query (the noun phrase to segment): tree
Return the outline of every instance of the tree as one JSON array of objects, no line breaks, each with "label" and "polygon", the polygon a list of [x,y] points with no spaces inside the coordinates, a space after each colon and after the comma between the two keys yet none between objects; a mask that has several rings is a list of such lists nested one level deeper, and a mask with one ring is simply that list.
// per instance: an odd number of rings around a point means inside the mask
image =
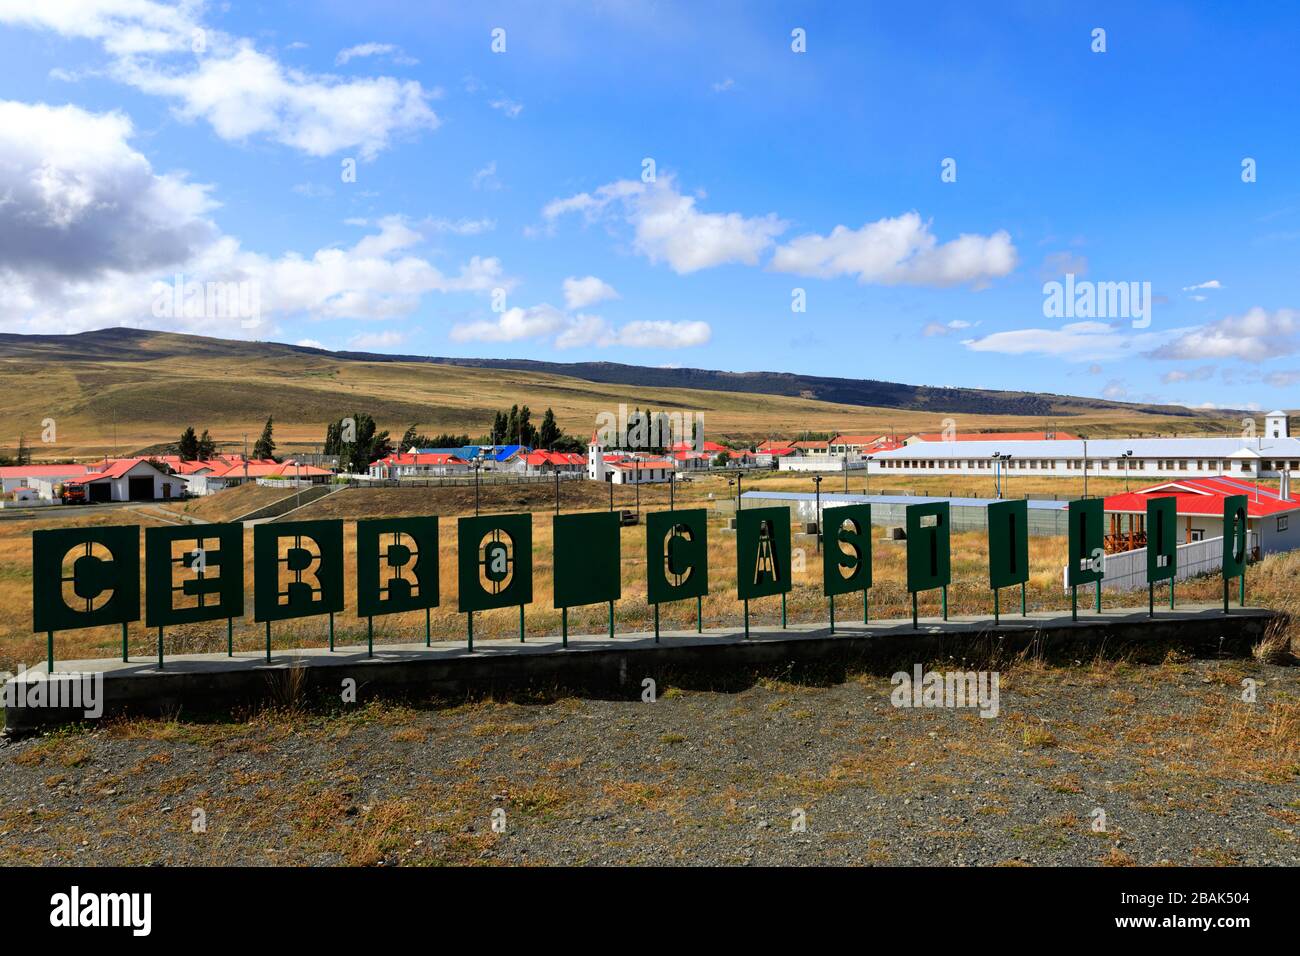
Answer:
[{"label": "tree", "polygon": [[[339,455],[340,467],[343,471],[355,471],[368,468],[371,463],[392,453],[394,449],[387,430],[379,431],[372,416],[366,413],[355,412],[351,418],[351,427],[345,429],[346,418],[328,425],[324,453],[328,455]],[[354,436],[352,441],[345,441],[346,434]]]},{"label": "tree", "polygon": [[495,415],[491,435],[491,444],[498,444],[503,443],[508,432],[509,421],[503,412],[499,411]]},{"label": "tree", "polygon": [[253,459],[273,459],[276,445],[273,439],[273,417],[268,417],[264,428],[253,449],[252,455]]},{"label": "tree", "polygon": [[26,444],[25,434],[20,434],[16,454],[16,464],[20,466],[31,464],[31,458],[30,447]]},{"label": "tree", "polygon": [[178,444],[178,453],[181,461],[193,461],[199,458],[199,443],[193,426],[188,426],[181,434]]},{"label": "tree", "polygon": [[717,454],[714,460],[714,467],[723,467],[727,466],[731,459],[731,455],[729,451],[723,450]]},{"label": "tree", "polygon": [[207,461],[213,458],[216,453],[215,441],[211,437],[208,430],[204,429],[197,443],[197,456],[199,460]]},{"label": "tree", "polygon": [[547,408],[538,434],[537,443],[540,448],[553,448],[557,441],[561,439],[562,433],[557,423],[552,408]]}]

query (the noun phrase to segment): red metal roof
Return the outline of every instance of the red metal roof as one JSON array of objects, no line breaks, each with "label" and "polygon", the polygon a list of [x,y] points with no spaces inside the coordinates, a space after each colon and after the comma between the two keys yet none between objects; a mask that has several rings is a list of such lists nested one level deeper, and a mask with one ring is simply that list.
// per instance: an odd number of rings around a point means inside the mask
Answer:
[{"label": "red metal roof", "polygon": [[83,474],[88,470],[86,465],[68,463],[70,464],[55,464],[12,466],[0,467],[0,478],[51,477],[58,477]]},{"label": "red metal roof", "polygon": [[1192,516],[1222,516],[1225,498],[1234,495],[1247,495],[1247,513],[1249,517],[1262,517],[1300,509],[1300,502],[1293,500],[1282,500],[1275,489],[1226,477],[1210,477],[1171,480],[1133,492],[1105,497],[1104,507],[1107,512],[1145,513],[1147,501],[1152,498],[1173,497],[1177,500],[1177,514]]}]

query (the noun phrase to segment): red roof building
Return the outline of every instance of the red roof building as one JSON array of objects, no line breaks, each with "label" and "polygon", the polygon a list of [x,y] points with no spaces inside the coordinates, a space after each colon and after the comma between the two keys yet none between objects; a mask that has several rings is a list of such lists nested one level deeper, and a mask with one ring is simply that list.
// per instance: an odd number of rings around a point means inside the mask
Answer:
[{"label": "red roof building", "polygon": [[1109,496],[1104,499],[1104,510],[1111,517],[1105,542],[1107,552],[1132,550],[1146,545],[1145,519],[1147,502],[1154,498],[1174,498],[1181,527],[1180,544],[1222,536],[1225,498],[1238,495],[1247,496],[1247,520],[1249,531],[1259,534],[1260,553],[1292,549],[1300,544],[1300,502],[1284,498],[1275,488],[1227,477],[1204,477],[1167,481],[1131,492]]}]

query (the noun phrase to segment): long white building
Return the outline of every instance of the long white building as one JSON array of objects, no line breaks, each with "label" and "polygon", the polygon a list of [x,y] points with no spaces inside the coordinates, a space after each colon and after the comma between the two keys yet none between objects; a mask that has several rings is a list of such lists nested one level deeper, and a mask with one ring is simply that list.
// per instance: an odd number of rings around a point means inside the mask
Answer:
[{"label": "long white building", "polygon": [[[1300,439],[1289,437],[1284,415],[1273,413],[1264,434],[1254,438],[1161,438],[1017,441],[982,440],[922,442],[871,456],[871,474],[890,475],[1010,475],[1117,477],[1148,478],[1229,476],[1251,478],[1272,478],[1300,476]],[[1274,414],[1281,415],[1281,424],[1274,422]]]}]

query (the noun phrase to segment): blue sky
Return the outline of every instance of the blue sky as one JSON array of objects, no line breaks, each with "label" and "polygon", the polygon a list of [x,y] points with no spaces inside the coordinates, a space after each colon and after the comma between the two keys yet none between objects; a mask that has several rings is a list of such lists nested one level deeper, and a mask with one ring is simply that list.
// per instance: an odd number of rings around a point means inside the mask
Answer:
[{"label": "blue sky", "polygon": [[[126,325],[390,352],[769,370],[1237,407],[1291,406],[1300,377],[1300,154],[1299,12],[1276,4],[1114,4],[480,3],[163,4],[142,0],[0,2],[0,331],[53,332]],[[1047,315],[1043,285],[1069,273],[1082,283],[1131,283],[1150,308]],[[157,282],[246,282],[256,316],[170,310]]]}]

